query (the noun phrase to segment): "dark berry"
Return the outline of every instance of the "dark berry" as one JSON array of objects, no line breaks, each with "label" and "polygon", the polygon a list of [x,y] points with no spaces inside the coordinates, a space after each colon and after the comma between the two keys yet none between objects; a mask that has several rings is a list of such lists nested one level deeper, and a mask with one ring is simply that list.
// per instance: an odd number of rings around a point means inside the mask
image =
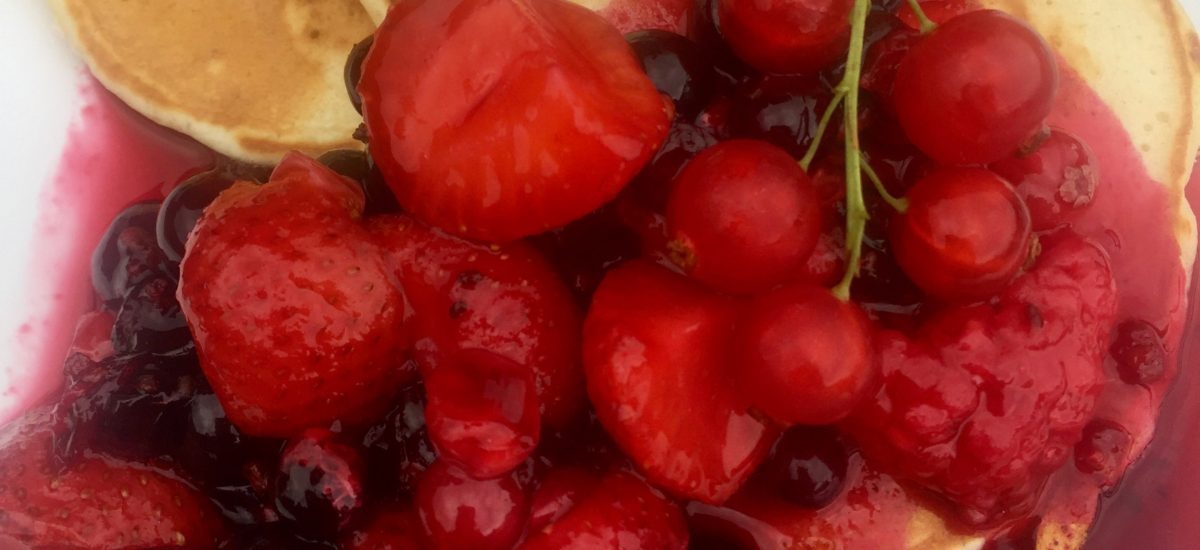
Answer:
[{"label": "dark berry", "polygon": [[675,103],[677,116],[686,119],[694,117],[704,108],[711,96],[716,77],[712,63],[702,52],[699,46],[684,36],[661,30],[646,30],[632,33],[626,37],[650,79],[659,91],[672,99]]},{"label": "dark berry", "polygon": [[1034,229],[1038,231],[1052,229],[1065,223],[1067,215],[1088,206],[1094,198],[1099,182],[1099,171],[1097,162],[1089,147],[1078,138],[1061,130],[1052,130],[1047,138],[1033,152],[1026,152],[992,164],[990,168],[1010,182],[1029,207]]},{"label": "dark berry", "polygon": [[365,215],[371,215],[400,212],[400,208],[393,194],[369,155],[363,151],[348,149],[329,151],[320,157],[319,161],[336,172],[358,183],[362,188],[366,197]]},{"label": "dark berry", "polygon": [[587,470],[567,467],[554,469],[547,473],[532,496],[528,530],[532,532],[537,532],[557,521],[569,512],[576,503],[587,497],[601,480],[595,473]]},{"label": "dark berry", "polygon": [[380,422],[370,427],[363,437],[362,444],[365,449],[371,480],[370,490],[378,489],[387,496],[391,493],[413,494],[420,478],[437,457],[427,432],[425,418],[426,399],[423,385],[418,382],[401,391],[397,404]]},{"label": "dark berry", "polygon": [[177,186],[166,198],[156,220],[156,229],[158,245],[172,261],[181,261],[185,253],[188,237],[207,206],[213,202],[221,192],[231,187],[236,179],[229,171],[222,169],[215,169],[194,176]]},{"label": "dark berry", "polygon": [[1117,370],[1122,380],[1129,384],[1150,384],[1162,379],[1166,366],[1166,352],[1159,331],[1147,322],[1139,320],[1131,320],[1120,324],[1109,351],[1115,361]]},{"label": "dark berry", "polygon": [[606,272],[612,267],[623,261],[638,257],[641,249],[638,235],[621,221],[610,208],[604,208],[562,228],[534,237],[531,242],[551,261],[583,307],[590,303],[592,295]]},{"label": "dark berry", "polygon": [[123,298],[134,286],[152,276],[171,272],[165,256],[158,246],[155,237],[155,229],[160,203],[140,203],[127,208],[113,220],[94,251],[92,257],[92,282],[95,290],[103,301],[108,302]]},{"label": "dark berry", "polygon": [[841,493],[846,481],[849,458],[846,446],[834,429],[823,427],[797,427],[789,430],[776,444],[771,454],[760,470],[760,480],[784,500],[807,508],[818,509],[828,505]]},{"label": "dark berry", "polygon": [[[765,140],[799,158],[805,154],[813,140],[820,120],[832,97],[827,87],[817,78],[798,76],[763,76],[738,87],[733,96],[730,117],[731,130],[736,137]],[[827,131],[827,139],[837,131],[836,118],[833,127]]]},{"label": "dark berry", "polygon": [[417,491],[416,504],[422,524],[434,547],[449,549],[506,550],[512,547],[523,531],[528,515],[528,498],[512,475],[486,480],[476,480],[446,461],[440,460],[433,464],[422,479]]},{"label": "dark berry", "polygon": [[363,68],[363,63],[374,42],[374,34],[372,33],[354,46],[348,56],[344,70],[344,79],[348,95],[353,106],[358,113],[362,115],[362,100],[357,88],[362,76]]},{"label": "dark berry", "polygon": [[55,451],[65,465],[85,450],[98,450],[133,459],[147,459],[178,449],[189,421],[191,399],[198,392],[207,390],[194,356],[161,357],[144,354],[113,358],[99,364],[98,376],[92,378],[84,385],[69,388],[56,410],[62,420],[61,430],[55,435]]},{"label": "dark berry", "polygon": [[667,138],[652,160],[624,191],[622,197],[636,201],[641,206],[647,208],[654,212],[665,212],[667,202],[674,180],[686,164],[702,151],[717,144],[718,140],[709,129],[699,125],[678,122],[671,127]]},{"label": "dark berry", "polygon": [[191,335],[176,297],[176,281],[166,276],[158,275],[143,281],[132,288],[122,302],[113,327],[111,340],[115,352],[120,355],[127,355],[146,352],[160,354],[177,354],[187,351],[192,345]]},{"label": "dark berry", "polygon": [[1119,480],[1128,462],[1132,442],[1132,438],[1127,429],[1112,421],[1097,419],[1088,424],[1083,431],[1083,438],[1075,445],[1075,465],[1081,472],[1092,475],[1105,486],[1111,486]]},{"label": "dark berry", "polygon": [[347,526],[364,503],[363,480],[365,469],[362,458],[355,449],[340,442],[337,435],[327,430],[311,428],[289,443],[282,455],[276,481],[276,508],[282,518],[289,520],[297,531],[322,536],[332,536]]}]

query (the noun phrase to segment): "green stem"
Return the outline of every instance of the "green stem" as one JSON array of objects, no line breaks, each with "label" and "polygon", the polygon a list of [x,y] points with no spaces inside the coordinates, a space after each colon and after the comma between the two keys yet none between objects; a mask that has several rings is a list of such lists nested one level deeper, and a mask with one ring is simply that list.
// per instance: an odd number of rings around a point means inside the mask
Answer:
[{"label": "green stem", "polygon": [[832,292],[843,301],[849,301],[851,284],[859,270],[865,226],[869,216],[863,199],[861,158],[858,119],[859,95],[863,58],[865,27],[871,0],[856,0],[852,14],[850,46],[843,82],[847,87],[844,112],[846,163],[846,244],[848,254],[845,275]]},{"label": "green stem", "polygon": [[908,202],[906,198],[893,196],[886,188],[864,154],[860,153],[861,165],[864,173],[872,183],[879,194],[892,208],[901,213],[906,213],[908,206]]},{"label": "green stem", "polygon": [[908,0],[908,3],[911,9],[918,19],[920,25],[920,29],[921,34],[927,34],[936,29],[937,25],[931,20],[927,16],[920,4],[918,0]]},{"label": "green stem", "polygon": [[834,114],[845,98],[848,92],[848,88],[844,86],[845,80],[836,88],[835,94],[823,114],[813,138],[804,156],[799,162],[800,167],[807,172],[816,155],[824,135],[826,132]]}]

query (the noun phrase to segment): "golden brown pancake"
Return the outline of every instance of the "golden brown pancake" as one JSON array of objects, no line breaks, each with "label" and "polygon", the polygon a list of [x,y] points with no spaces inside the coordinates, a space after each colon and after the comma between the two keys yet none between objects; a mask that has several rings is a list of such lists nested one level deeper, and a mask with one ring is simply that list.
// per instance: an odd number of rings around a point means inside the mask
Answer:
[{"label": "golden brown pancake", "polygon": [[369,13],[371,17],[377,24],[381,22],[386,15],[391,6],[401,0],[360,0],[363,7]]},{"label": "golden brown pancake", "polygon": [[121,99],[154,121],[184,133],[219,152],[241,160],[272,164],[290,149],[316,155],[331,149],[362,147],[351,136],[361,121],[348,100],[342,76],[346,57],[353,45],[372,31],[373,22],[357,0],[50,0],[65,33],[75,44],[97,78]]}]

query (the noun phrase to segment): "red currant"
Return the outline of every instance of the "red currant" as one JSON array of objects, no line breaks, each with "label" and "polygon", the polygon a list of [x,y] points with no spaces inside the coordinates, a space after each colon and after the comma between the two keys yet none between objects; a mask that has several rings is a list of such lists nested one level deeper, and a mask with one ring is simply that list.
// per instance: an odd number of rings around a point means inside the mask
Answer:
[{"label": "red currant", "polygon": [[1012,183],[1029,208],[1034,230],[1048,230],[1062,224],[1066,214],[1085,207],[1093,201],[1099,180],[1098,167],[1090,148],[1077,137],[1060,130],[1053,130],[1037,150],[1029,154],[1014,156],[990,165],[991,169]]},{"label": "red currant", "polygon": [[477,480],[442,459],[433,464],[419,483],[415,501],[421,522],[434,548],[445,549],[507,550],[513,546],[524,529],[528,515],[528,497],[512,475],[488,480]]},{"label": "red currant", "polygon": [[735,336],[735,352],[742,362],[742,390],[753,406],[780,423],[817,425],[833,423],[848,415],[871,388],[876,372],[869,322],[858,306],[838,299],[826,289],[801,283],[757,297],[750,305]]},{"label": "red currant", "polygon": [[850,32],[849,18],[855,0],[718,0],[717,25],[728,44],[741,59],[761,71],[778,74],[811,73],[828,66],[846,51]]},{"label": "red currant", "polygon": [[533,373],[530,369],[499,355],[483,350],[466,350],[459,353],[454,363],[441,365],[426,374],[425,383],[428,396],[426,419],[430,437],[442,458],[450,460],[474,476],[482,478],[495,477],[510,471],[526,459],[536,447],[540,433],[540,417]]},{"label": "red currant", "polygon": [[765,290],[787,281],[801,269],[814,248],[821,230],[820,204],[811,180],[789,154],[765,142],[745,140],[734,140],[721,143],[704,151],[683,168],[674,185],[667,205],[667,223],[672,240],[674,262],[694,277],[720,290],[733,293],[751,293]]},{"label": "red currant", "polygon": [[1032,229],[1029,211],[1012,186],[991,171],[969,168],[941,168],[924,177],[908,192],[908,210],[890,225],[891,242],[897,262],[905,272],[925,293],[944,300],[967,301],[985,298],[1001,290],[1017,273],[1029,257],[1032,240]]},{"label": "red currant", "polygon": [[904,132],[921,150],[940,163],[961,165],[991,163],[1012,154],[1039,129],[1051,110],[1058,86],[1059,76],[1054,54],[1044,39],[1025,23],[999,11],[986,10],[969,13],[949,20],[912,47],[898,69],[893,95],[893,103]]}]

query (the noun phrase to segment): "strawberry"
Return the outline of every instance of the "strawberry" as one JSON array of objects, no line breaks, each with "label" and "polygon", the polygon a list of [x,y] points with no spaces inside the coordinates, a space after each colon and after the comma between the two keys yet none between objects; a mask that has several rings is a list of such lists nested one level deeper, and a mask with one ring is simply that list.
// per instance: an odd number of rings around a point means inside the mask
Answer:
[{"label": "strawberry", "polygon": [[734,493],[764,457],[778,431],[748,412],[747,401],[730,387],[735,367],[729,360],[730,335],[741,309],[736,301],[711,292],[684,277],[643,261],[633,261],[611,271],[598,288],[584,327],[584,361],[590,395],[600,421],[616,441],[654,483],[681,497],[719,503]]},{"label": "strawberry", "polygon": [[597,548],[630,549],[682,550],[688,547],[688,533],[682,512],[678,506],[632,475],[618,472],[607,475],[596,484],[583,496],[576,495],[574,505],[559,519],[532,534],[518,548],[522,550],[587,550]]},{"label": "strawberry", "polygon": [[218,513],[207,499],[167,471],[95,455],[83,459],[61,474],[55,472],[51,449],[53,419],[48,409],[38,409],[0,429],[0,542],[7,540],[38,548],[143,548],[160,547],[213,548],[224,534]]},{"label": "strawberry", "polygon": [[564,225],[594,210],[614,197],[647,162],[666,135],[673,112],[646,76],[619,32],[593,12],[563,0],[412,0],[396,6],[378,31],[359,82],[371,153],[402,206],[415,217],[449,232],[488,241],[509,241]]},{"label": "strawberry", "polygon": [[370,518],[359,527],[344,534],[338,547],[346,550],[420,550],[424,547],[422,543],[423,529],[415,509],[410,503],[391,503],[377,505]]},{"label": "strawberry", "polygon": [[203,215],[189,239],[178,294],[204,369],[232,422],[249,435],[289,437],[309,427],[325,427],[337,419],[354,425],[383,414],[393,395],[411,374],[402,368],[407,340],[405,296],[390,275],[382,255],[358,219],[365,204],[361,188],[312,160],[293,153],[283,160],[266,185],[241,182],[221,194]]},{"label": "strawberry", "polygon": [[569,291],[546,259],[529,246],[521,243],[492,247],[481,246],[446,234],[404,215],[378,217],[369,221],[369,229],[384,249],[397,279],[403,283],[414,313],[414,358],[426,374],[450,362],[464,350],[486,350],[527,368],[533,372],[544,425],[556,428],[566,426],[583,407],[583,378],[579,354],[580,316]]},{"label": "strawberry", "polygon": [[667,31],[682,35],[688,33],[697,8],[697,0],[571,0],[576,3],[590,7],[605,18],[623,34],[627,34],[637,31],[655,29]]}]

